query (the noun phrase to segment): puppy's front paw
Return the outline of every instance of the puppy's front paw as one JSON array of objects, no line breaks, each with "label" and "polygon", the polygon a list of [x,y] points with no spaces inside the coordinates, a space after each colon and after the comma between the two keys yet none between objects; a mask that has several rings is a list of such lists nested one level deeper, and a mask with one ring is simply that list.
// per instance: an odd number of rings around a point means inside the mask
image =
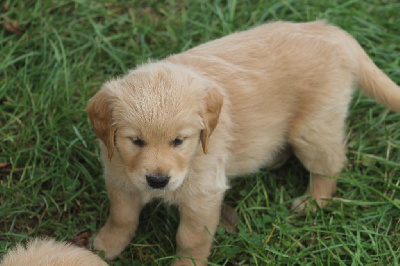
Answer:
[{"label": "puppy's front paw", "polygon": [[117,228],[105,225],[100,231],[96,237],[94,241],[94,249],[99,251],[103,250],[105,253],[105,258],[108,260],[112,260],[116,258],[125,248],[129,243],[132,237],[126,230],[122,230]]}]

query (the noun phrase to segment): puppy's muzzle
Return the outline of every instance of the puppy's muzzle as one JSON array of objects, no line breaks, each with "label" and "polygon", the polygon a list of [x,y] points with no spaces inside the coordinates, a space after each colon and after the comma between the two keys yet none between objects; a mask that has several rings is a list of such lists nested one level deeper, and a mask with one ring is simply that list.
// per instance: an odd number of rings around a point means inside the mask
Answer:
[{"label": "puppy's muzzle", "polygon": [[168,183],[170,178],[168,175],[156,174],[147,174],[146,176],[146,180],[149,186],[156,189],[160,189],[165,187]]}]

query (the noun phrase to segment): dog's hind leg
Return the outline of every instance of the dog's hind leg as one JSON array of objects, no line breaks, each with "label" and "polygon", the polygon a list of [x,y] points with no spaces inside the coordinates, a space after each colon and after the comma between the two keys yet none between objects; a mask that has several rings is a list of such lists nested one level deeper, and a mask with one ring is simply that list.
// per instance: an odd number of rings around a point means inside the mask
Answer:
[{"label": "dog's hind leg", "polygon": [[293,151],[291,146],[289,145],[287,145],[287,146],[275,156],[273,160],[270,164],[271,165],[271,169],[274,170],[279,168],[283,166],[293,155]]},{"label": "dog's hind leg", "polygon": [[[333,178],[339,174],[346,162],[346,148],[344,140],[344,130],[346,114],[346,108],[337,108],[334,110],[332,109],[327,112],[309,112],[310,116],[300,120],[293,126],[290,136],[290,141],[296,156],[311,173],[311,180],[306,194],[311,195],[311,200],[315,200],[320,207],[324,206],[327,202],[323,199],[331,199],[336,190],[337,179]],[[293,204],[294,211],[303,211],[305,207],[309,202],[303,198],[296,200]]]}]

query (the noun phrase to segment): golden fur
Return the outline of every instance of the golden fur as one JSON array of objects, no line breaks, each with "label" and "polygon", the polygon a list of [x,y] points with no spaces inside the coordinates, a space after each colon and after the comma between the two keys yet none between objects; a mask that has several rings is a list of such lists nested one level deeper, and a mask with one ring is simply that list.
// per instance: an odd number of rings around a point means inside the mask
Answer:
[{"label": "golden fur", "polygon": [[[105,250],[106,258],[113,259],[124,249],[134,235],[142,207],[153,198],[159,198],[169,203],[178,205],[181,217],[177,235],[177,253],[182,257],[195,258],[197,265],[204,265],[210,253],[212,238],[218,223],[224,193],[228,188],[228,178],[248,174],[261,168],[274,166],[293,152],[312,174],[312,179],[308,194],[322,207],[326,198],[331,198],[336,189],[336,180],[329,177],[339,174],[346,161],[346,149],[344,141],[345,120],[353,91],[356,86],[364,93],[385,104],[395,111],[400,111],[400,90],[385,74],[376,67],[360,46],[349,34],[324,22],[294,23],[277,22],[263,25],[247,31],[235,33],[157,62],[151,62],[138,67],[122,78],[107,82],[89,102],[87,111],[95,132],[100,140],[105,178],[110,200],[110,215],[105,225],[100,231],[94,243],[96,249]],[[191,259],[176,259],[175,265],[192,265]],[[306,203],[296,199],[293,206],[298,210],[302,210]],[[152,188],[152,183],[148,179],[156,179],[156,184],[165,188]],[[169,182],[161,184],[163,178],[169,178]]]},{"label": "golden fur", "polygon": [[100,257],[86,249],[62,242],[57,242],[51,239],[34,239],[26,244],[26,247],[20,244],[6,254],[0,264],[0,266],[79,266],[83,265],[88,266],[106,266],[107,264]]}]

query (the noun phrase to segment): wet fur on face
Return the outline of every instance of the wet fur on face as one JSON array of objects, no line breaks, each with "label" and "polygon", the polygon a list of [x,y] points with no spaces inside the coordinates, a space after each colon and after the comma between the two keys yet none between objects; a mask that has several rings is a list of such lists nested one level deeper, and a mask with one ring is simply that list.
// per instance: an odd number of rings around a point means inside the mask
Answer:
[{"label": "wet fur on face", "polygon": [[[293,153],[311,173],[312,182],[305,193],[321,207],[326,204],[325,199],[331,198],[336,188],[336,179],[331,177],[339,174],[346,161],[345,122],[351,97],[356,86],[365,94],[385,104],[394,111],[400,111],[400,90],[369,58],[357,42],[345,32],[324,22],[298,23],[276,22],[238,33],[207,43],[157,62],[150,62],[138,67],[123,77],[107,82],[89,102],[87,111],[94,130],[100,141],[106,183],[110,200],[110,216],[94,241],[95,249],[105,250],[106,258],[113,259],[124,249],[134,235],[142,207],[152,198],[160,198],[169,203],[179,205],[180,223],[177,235],[177,252],[180,256],[194,258],[198,265],[205,265],[219,219],[224,192],[228,189],[228,178],[255,172],[260,168],[280,165]],[[293,207],[297,212],[302,210],[310,203],[302,198],[294,201]],[[183,258],[173,261],[177,265],[193,264],[191,260]]]}]

